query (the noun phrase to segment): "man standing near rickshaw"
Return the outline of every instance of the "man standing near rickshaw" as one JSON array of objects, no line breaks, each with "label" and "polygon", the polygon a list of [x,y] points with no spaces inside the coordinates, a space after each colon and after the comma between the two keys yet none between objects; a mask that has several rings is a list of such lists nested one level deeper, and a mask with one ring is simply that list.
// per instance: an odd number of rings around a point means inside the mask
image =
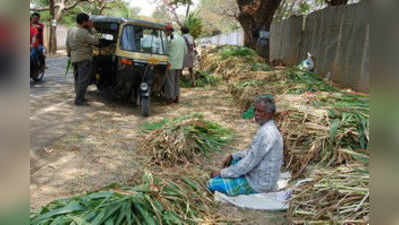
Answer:
[{"label": "man standing near rickshaw", "polygon": [[75,87],[76,98],[75,99],[75,104],[79,106],[88,105],[85,96],[87,88],[89,84],[89,79],[93,72],[92,53],[92,47],[99,44],[99,40],[94,34],[93,23],[88,15],[84,13],[78,14],[76,19],[78,26],[72,28],[68,31],[66,43],[68,58],[69,56],[74,69]]},{"label": "man standing near rickshaw", "polygon": [[180,88],[179,85],[180,78],[183,68],[184,57],[188,51],[187,46],[185,40],[181,36],[174,32],[173,26],[169,23],[166,27],[166,32],[169,38],[168,41],[168,55],[170,67],[167,72],[166,77],[166,93],[167,103],[170,104],[175,103],[179,103]]},{"label": "man standing near rickshaw", "polygon": [[184,60],[184,68],[188,68],[189,72],[192,82],[192,86],[195,86],[196,84],[196,78],[193,69],[194,66],[195,50],[194,50],[196,46],[195,45],[194,39],[189,32],[189,29],[186,27],[182,27],[181,30],[182,33],[188,49],[188,53],[185,55]]}]

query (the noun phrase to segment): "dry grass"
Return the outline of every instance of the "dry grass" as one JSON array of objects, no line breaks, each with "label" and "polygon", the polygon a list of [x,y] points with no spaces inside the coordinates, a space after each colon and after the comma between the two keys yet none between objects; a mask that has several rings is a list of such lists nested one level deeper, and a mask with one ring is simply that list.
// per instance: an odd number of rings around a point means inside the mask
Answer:
[{"label": "dry grass", "polygon": [[342,90],[323,80],[317,75],[285,67],[279,67],[271,71],[254,70],[253,64],[257,60],[248,60],[248,57],[221,57],[221,48],[207,50],[210,54],[204,56],[200,69],[212,71],[223,76],[235,101],[243,111],[253,106],[256,95],[273,94],[277,105],[277,114],[275,119],[284,138],[284,165],[291,170],[294,179],[300,177],[309,176],[314,180],[297,188],[291,201],[289,214],[294,224],[363,224],[368,220],[369,208],[368,188],[369,176],[366,167],[369,153],[368,149],[369,133],[369,102],[368,95]]},{"label": "dry grass", "polygon": [[169,120],[163,120],[159,122],[148,123],[143,125],[142,128],[144,132],[148,132],[142,140],[140,146],[141,151],[150,153],[151,162],[160,165],[177,165],[195,162],[200,157],[212,151],[220,151],[222,147],[232,139],[232,134],[230,130],[223,127],[216,123],[204,119],[203,115],[197,114],[190,114],[188,115],[182,116]]},{"label": "dry grass", "polygon": [[[229,91],[243,112],[253,105],[256,96],[269,93],[274,95],[278,110],[276,121],[285,140],[285,166],[294,173],[294,178],[302,176],[310,163],[322,163],[328,166],[336,166],[354,161],[352,155],[347,153],[353,151],[367,155],[369,105],[367,97],[361,95],[349,94],[330,85],[316,75],[289,68],[281,67],[273,71],[253,70],[251,63],[258,63],[258,58],[253,55],[250,61],[247,57],[223,57],[223,47],[207,50],[210,54],[203,56],[201,67],[204,71],[215,68],[214,73],[222,74],[229,87]],[[211,63],[218,62],[216,67]]]},{"label": "dry grass", "polygon": [[292,199],[290,201],[289,215],[293,224],[369,224],[369,218],[370,207],[369,196],[369,188],[370,176],[366,166],[362,164],[354,164],[347,166],[341,166],[334,169],[327,169],[319,168],[310,176],[313,181],[303,184],[294,190]]}]

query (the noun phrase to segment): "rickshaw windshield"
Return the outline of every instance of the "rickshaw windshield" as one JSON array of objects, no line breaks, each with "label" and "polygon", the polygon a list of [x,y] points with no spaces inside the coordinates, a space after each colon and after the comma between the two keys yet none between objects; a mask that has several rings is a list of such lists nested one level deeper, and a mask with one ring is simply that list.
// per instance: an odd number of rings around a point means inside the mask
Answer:
[{"label": "rickshaw windshield", "polygon": [[116,38],[115,38],[117,35],[119,27],[119,25],[115,23],[96,23],[95,21],[94,25],[96,32],[97,30],[98,36],[101,40],[102,39],[109,41],[116,42]]},{"label": "rickshaw windshield", "polygon": [[120,48],[123,50],[137,52],[145,53],[167,55],[166,35],[164,31],[156,28],[144,27],[129,24],[124,26],[120,43]]}]

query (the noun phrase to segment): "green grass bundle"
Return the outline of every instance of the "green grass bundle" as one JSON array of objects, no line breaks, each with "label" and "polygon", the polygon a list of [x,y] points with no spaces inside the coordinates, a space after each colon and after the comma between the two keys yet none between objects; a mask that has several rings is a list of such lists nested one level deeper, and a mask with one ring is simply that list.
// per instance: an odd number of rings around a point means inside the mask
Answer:
[{"label": "green grass bundle", "polygon": [[271,74],[263,79],[250,79],[242,80],[230,86],[230,91],[234,98],[245,111],[253,106],[255,97],[267,91],[275,95],[278,110],[284,112],[278,114],[276,120],[285,140],[285,166],[293,172],[293,177],[299,177],[304,173],[310,164],[320,164],[324,166],[333,167],[350,162],[357,161],[348,153],[340,150],[354,151],[363,154],[368,154],[369,130],[369,119],[370,109],[368,96],[352,94],[334,87],[327,83],[316,74],[295,69],[289,69],[285,72]]},{"label": "green grass bundle", "polygon": [[174,178],[174,181],[158,178],[147,172],[143,177],[143,183],[136,186],[123,186],[115,185],[105,188],[101,191],[64,199],[56,200],[45,206],[40,211],[31,213],[31,225],[128,225],[189,224],[198,224],[206,218],[210,218],[212,202],[207,193],[200,183],[187,177]]},{"label": "green grass bundle", "polygon": [[293,83],[296,85],[290,88],[288,93],[293,94],[301,94],[308,91],[313,92],[317,92],[322,91],[331,92],[338,91],[338,90],[326,82],[318,75],[314,73],[300,70],[295,68],[290,68],[285,71],[287,77],[289,81],[289,83]]},{"label": "green grass bundle", "polygon": [[[309,164],[319,164],[323,166],[332,167],[357,161],[350,152],[355,152],[361,154],[369,155],[368,147],[369,139],[369,125],[368,100],[357,100],[360,102],[344,106],[346,104],[345,97],[334,99],[335,98],[327,94],[325,97],[316,96],[314,100],[318,106],[310,108],[305,104],[300,107],[293,108],[286,112],[279,114],[277,119],[277,123],[284,137],[286,146],[284,159],[286,167],[290,169],[293,173],[293,177],[299,177],[305,172]],[[324,97],[333,102],[326,105],[320,103]],[[360,104],[363,107],[359,108]]]},{"label": "green grass bundle", "polygon": [[251,71],[272,71],[272,67],[269,65],[265,63],[253,63],[251,66]]},{"label": "green grass bundle", "polygon": [[244,58],[249,62],[255,62],[254,57],[257,56],[256,52],[252,49],[246,47],[238,46],[225,46],[225,47],[220,49],[219,52],[220,55],[222,60],[232,57],[240,57]]},{"label": "green grass bundle", "polygon": [[159,122],[143,124],[142,131],[147,135],[143,138],[140,148],[145,151],[151,153],[153,162],[160,165],[181,164],[195,161],[199,155],[206,155],[206,153],[219,150],[229,142],[232,138],[232,134],[231,130],[227,129],[216,123],[206,120],[199,114],[191,114],[189,115],[181,116],[172,120],[164,120]]},{"label": "green grass bundle", "polygon": [[[222,79],[219,77],[209,72],[201,71],[196,71],[196,83],[195,87],[200,87],[215,86],[219,84]],[[182,75],[181,80],[181,87],[189,88],[193,87],[191,79],[185,79]]]}]

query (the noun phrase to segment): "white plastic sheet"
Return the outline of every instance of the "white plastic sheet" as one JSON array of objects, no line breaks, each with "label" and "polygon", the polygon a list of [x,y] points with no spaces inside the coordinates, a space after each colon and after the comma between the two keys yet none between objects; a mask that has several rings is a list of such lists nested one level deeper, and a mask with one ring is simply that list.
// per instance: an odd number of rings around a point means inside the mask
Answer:
[{"label": "white plastic sheet", "polygon": [[287,187],[288,183],[291,178],[291,174],[288,172],[281,174],[279,180],[277,184],[278,185],[278,189],[283,191],[264,193],[260,193],[248,195],[241,195],[233,197],[217,192],[216,191],[214,196],[216,201],[233,204],[238,207],[250,209],[261,210],[268,210],[275,211],[284,210],[288,209],[288,204],[286,200],[288,200],[291,194],[291,190],[281,190]]}]

